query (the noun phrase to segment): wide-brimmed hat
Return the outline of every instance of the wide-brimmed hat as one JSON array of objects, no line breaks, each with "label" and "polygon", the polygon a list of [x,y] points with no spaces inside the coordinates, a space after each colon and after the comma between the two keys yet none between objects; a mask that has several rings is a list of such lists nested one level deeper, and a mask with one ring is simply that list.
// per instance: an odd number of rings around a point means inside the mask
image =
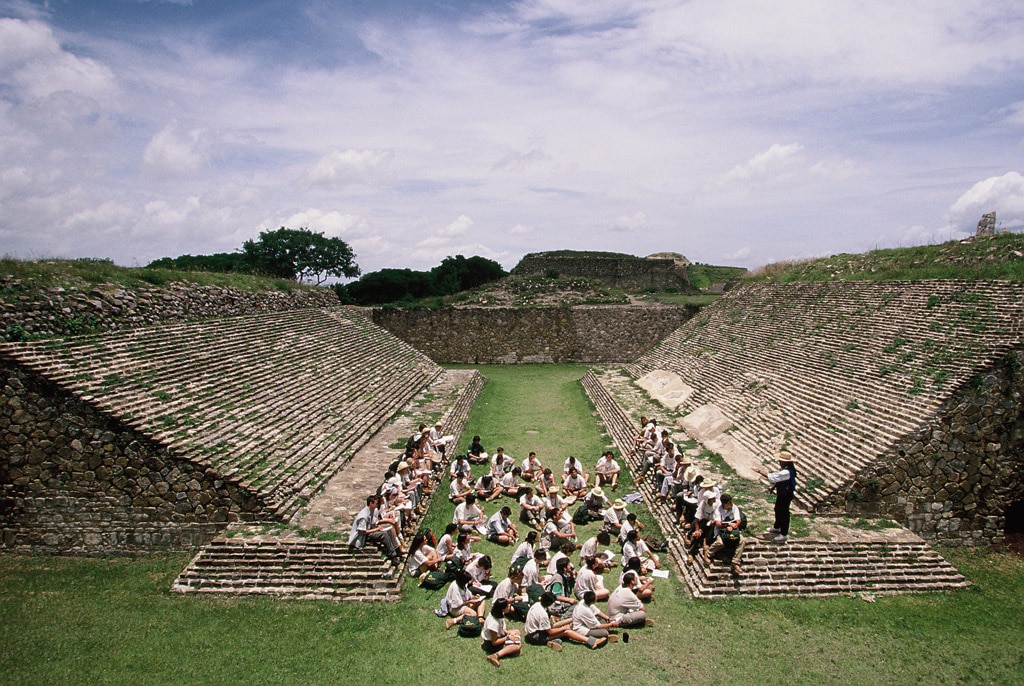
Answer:
[{"label": "wide-brimmed hat", "polygon": [[710,490],[715,488],[719,484],[713,479],[707,479],[701,483],[701,488],[705,490]]},{"label": "wide-brimmed hat", "polygon": [[696,477],[700,473],[697,467],[692,465],[688,467],[684,470],[683,476],[683,480],[687,482],[692,482]]},{"label": "wide-brimmed hat", "polygon": [[604,498],[604,493],[603,489],[599,486],[595,486],[592,490],[592,494],[600,498]]},{"label": "wide-brimmed hat", "polygon": [[613,505],[613,509],[626,509],[627,505],[624,500],[620,498],[615,501]]},{"label": "wide-brimmed hat", "polygon": [[399,463],[397,467],[397,471],[401,471],[401,470],[410,468],[410,465],[404,460]]},{"label": "wide-brimmed hat", "polygon": [[795,463],[796,461],[791,453],[787,451],[780,451],[777,456],[778,461],[782,462],[786,462]]}]

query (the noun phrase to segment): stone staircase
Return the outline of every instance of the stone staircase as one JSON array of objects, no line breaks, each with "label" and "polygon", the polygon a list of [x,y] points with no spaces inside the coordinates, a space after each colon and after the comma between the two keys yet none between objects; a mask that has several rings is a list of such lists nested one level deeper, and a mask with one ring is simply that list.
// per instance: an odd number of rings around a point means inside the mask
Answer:
[{"label": "stone staircase", "polygon": [[173,583],[171,591],[183,593],[234,595],[274,595],[305,599],[372,601],[396,601],[400,599],[400,572],[374,552],[350,550],[345,541],[327,541],[267,540],[243,536],[217,540],[205,546]]},{"label": "stone staircase", "polygon": [[[384,429],[374,436],[342,470],[332,478],[324,490],[296,519],[301,526],[325,526],[320,533],[337,536],[337,540],[323,541],[303,539],[301,531],[287,530],[277,534],[264,534],[250,526],[237,527],[202,549],[173,583],[172,592],[248,595],[256,594],[280,596],[295,599],[323,599],[339,601],[399,601],[403,569],[393,566],[371,547],[361,551],[350,550],[346,544],[351,518],[324,517],[321,511],[354,513],[362,508],[365,495],[380,482],[387,465],[399,451],[387,447],[397,435],[406,435],[408,415],[429,410],[412,401]],[[485,380],[477,371],[448,373],[459,386],[455,401],[444,413],[442,421],[445,433],[455,436],[455,445],[461,445],[461,431]],[[414,513],[406,524],[415,531],[423,517]],[[432,385],[420,395],[446,397]],[[366,477],[372,471],[377,482],[371,486]],[[320,507],[323,499],[331,500],[330,507]]]},{"label": "stone staircase", "polygon": [[730,435],[742,446],[768,460],[783,444],[798,458],[802,480],[815,486],[799,490],[797,503],[809,510],[849,482],[852,476],[906,437],[923,430],[944,401],[1013,348],[1021,346],[1024,321],[1024,284],[939,280],[915,282],[857,283],[751,284],[731,292],[660,343],[626,370],[636,379],[658,368],[676,373],[696,391],[677,411],[682,416],[705,404],[714,403],[735,425]]},{"label": "stone staircase", "polygon": [[[710,598],[737,595],[819,596],[853,593],[879,594],[950,590],[966,587],[970,583],[914,533],[904,530],[881,533],[851,532],[824,540],[792,540],[783,546],[746,534],[742,577],[734,577],[720,560],[708,565],[699,556],[691,560],[682,541],[684,533],[678,525],[670,504],[658,503],[651,480],[637,486],[666,537],[673,565],[695,598]],[[621,408],[612,393],[602,384],[599,376],[590,371],[581,381],[629,468],[636,474],[640,458],[629,456],[633,437],[639,429]]]},{"label": "stone staircase", "polygon": [[333,474],[412,397],[440,374],[442,369],[419,352],[372,323],[359,309],[338,307],[226,318],[66,339],[4,345],[0,352],[51,380],[92,405],[167,446],[179,457],[208,466],[220,476],[256,493],[268,511],[281,520],[290,519]]}]

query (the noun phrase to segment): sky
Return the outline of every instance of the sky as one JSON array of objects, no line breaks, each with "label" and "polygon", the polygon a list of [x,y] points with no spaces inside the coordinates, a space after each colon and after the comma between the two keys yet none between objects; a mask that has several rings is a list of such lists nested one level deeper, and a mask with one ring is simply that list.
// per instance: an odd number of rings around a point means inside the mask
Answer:
[{"label": "sky", "polygon": [[276,227],[305,228],[347,241],[364,273],[384,268],[428,269],[450,255],[482,255],[511,269],[525,253],[547,250],[604,250],[643,255],[670,250],[702,263],[751,267],[786,260],[938,242],[972,235],[983,212],[996,211],[999,229],[1024,231],[1024,8],[1020,0],[447,0],[46,0],[0,0],[0,255],[25,259],[99,257],[138,267],[160,257],[228,252]]}]

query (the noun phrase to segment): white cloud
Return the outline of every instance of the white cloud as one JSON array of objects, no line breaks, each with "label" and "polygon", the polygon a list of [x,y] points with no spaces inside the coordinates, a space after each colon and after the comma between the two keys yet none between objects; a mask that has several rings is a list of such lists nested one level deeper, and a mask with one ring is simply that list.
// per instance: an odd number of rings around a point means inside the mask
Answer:
[{"label": "white cloud", "polygon": [[461,236],[467,233],[473,228],[474,224],[472,219],[465,215],[461,215],[455,220],[442,229],[437,232],[437,236],[445,238],[449,238]]},{"label": "white cloud", "polygon": [[614,221],[612,227],[613,231],[630,232],[634,232],[645,228],[648,224],[648,218],[646,214],[640,210],[630,215],[620,215]]},{"label": "white cloud", "polygon": [[119,92],[112,71],[106,66],[92,59],[78,56],[62,48],[48,25],[36,20],[25,21],[13,18],[0,18],[0,83],[12,84],[21,98],[40,99],[59,92],[66,91],[96,99],[112,98]]},{"label": "white cloud", "polygon": [[528,235],[533,233],[534,231],[533,227],[521,224],[517,224],[509,230],[509,234],[514,235]]},{"label": "white cloud", "polygon": [[1024,176],[1017,172],[1009,172],[1001,176],[993,176],[978,182],[970,189],[959,197],[950,208],[950,216],[952,221],[965,228],[976,228],[976,224],[982,214],[992,211],[997,212],[997,225],[1006,228],[1014,228],[1024,226]]},{"label": "white cloud", "polygon": [[723,253],[721,257],[728,262],[735,261],[742,261],[750,256],[754,252],[750,246],[744,246],[732,252]]},{"label": "white cloud", "polygon": [[311,183],[327,187],[341,187],[352,184],[367,184],[387,179],[394,154],[392,150],[371,149],[367,150],[348,149],[343,151],[333,151],[323,156],[309,172],[308,177]]},{"label": "white cloud", "polygon": [[206,165],[208,158],[208,146],[205,140],[205,132],[201,129],[194,129],[187,131],[181,131],[177,121],[171,121],[149,141],[144,151],[143,160],[146,166],[155,171],[174,175],[192,173]]},{"label": "white cloud", "polygon": [[792,170],[796,155],[802,150],[803,146],[797,143],[783,144],[775,143],[767,150],[756,155],[746,162],[735,166],[715,180],[715,185],[724,186],[753,182],[762,182],[776,179]]}]

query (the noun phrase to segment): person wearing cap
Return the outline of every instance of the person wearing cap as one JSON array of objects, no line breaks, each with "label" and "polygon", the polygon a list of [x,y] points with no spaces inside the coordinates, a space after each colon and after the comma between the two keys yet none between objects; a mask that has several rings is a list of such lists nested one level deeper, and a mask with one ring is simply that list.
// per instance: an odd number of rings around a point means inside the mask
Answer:
[{"label": "person wearing cap", "polygon": [[696,491],[703,478],[696,467],[688,461],[687,457],[681,463],[679,480],[675,487],[674,504],[674,510],[679,524],[683,526],[684,531],[691,529],[697,503]]},{"label": "person wearing cap", "polygon": [[604,509],[610,505],[603,489],[599,486],[596,486],[588,492],[584,498],[585,511],[587,516],[587,522],[592,521],[601,521],[603,517],[602,513]]},{"label": "person wearing cap", "polygon": [[795,458],[787,451],[783,451],[778,454],[778,459],[781,469],[775,472],[767,473],[759,469],[754,470],[769,481],[776,493],[774,512],[775,517],[773,526],[768,529],[766,533],[775,534],[773,541],[779,543],[786,543],[788,536],[791,516],[790,509],[795,494],[796,478]]},{"label": "person wearing cap", "polygon": [[742,572],[741,567],[741,560],[744,548],[744,543],[741,532],[742,522],[742,515],[738,506],[734,504],[731,495],[723,493],[720,498],[719,506],[716,510],[713,522],[717,535],[714,542],[704,549],[704,560],[706,564],[710,564],[712,559],[723,550],[727,552],[731,549],[732,553],[730,568],[733,575],[740,576]]},{"label": "person wearing cap", "polygon": [[627,514],[625,501],[619,497],[610,507],[605,508],[602,512],[602,516],[603,522],[602,529],[617,536],[620,534],[623,522]]},{"label": "person wearing cap", "polygon": [[692,557],[701,551],[713,533],[713,518],[718,505],[719,489],[717,483],[710,479],[702,481],[694,517],[694,525],[688,536],[683,539],[688,547],[688,553]]},{"label": "person wearing cap", "polygon": [[612,491],[617,490],[617,484],[621,468],[615,459],[613,451],[606,451],[599,460],[595,468],[595,472],[598,486],[610,485]]}]

